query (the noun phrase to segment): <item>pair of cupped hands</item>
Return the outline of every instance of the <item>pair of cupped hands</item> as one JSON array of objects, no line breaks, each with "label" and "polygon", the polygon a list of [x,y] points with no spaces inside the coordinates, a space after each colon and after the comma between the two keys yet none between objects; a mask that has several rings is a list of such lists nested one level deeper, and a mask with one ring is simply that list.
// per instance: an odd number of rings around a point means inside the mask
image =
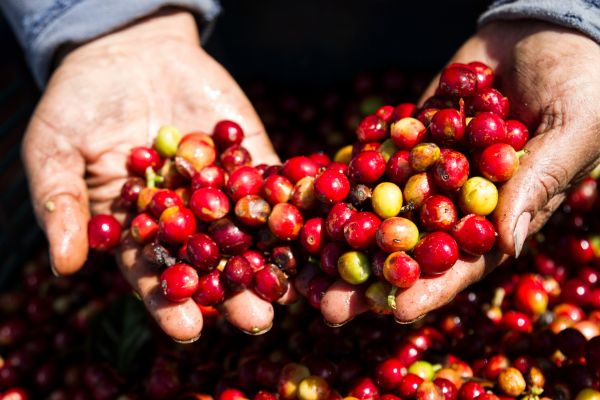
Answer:
[{"label": "pair of cupped hands", "polygon": [[[253,107],[227,71],[201,48],[197,26],[192,15],[184,11],[168,11],[155,14],[120,30],[79,46],[64,57],[54,72],[28,126],[23,145],[23,154],[36,215],[48,238],[53,271],[59,275],[69,275],[80,269],[88,256],[87,224],[90,214],[116,212],[113,205],[128,174],[126,161],[131,147],[151,144],[154,135],[162,124],[173,124],[183,132],[195,130],[210,132],[217,120],[228,119],[238,122],[246,132],[245,144],[256,163],[276,164],[280,162]],[[493,217],[499,232],[497,251],[479,258],[462,258],[444,276],[421,279],[412,287],[397,294],[395,316],[399,322],[409,322],[450,301],[459,291],[479,280],[509,256],[518,255],[527,236],[541,227],[561,202],[569,185],[590,171],[600,160],[600,45],[580,33],[538,21],[520,20],[486,24],[455,53],[450,62],[482,61],[496,70],[496,85],[511,101],[511,114],[535,130],[519,169],[512,179],[501,187],[499,203]],[[163,330],[177,341],[193,341],[200,336],[203,324],[201,312],[192,300],[178,304],[170,303],[162,296],[157,272],[143,261],[140,249],[126,236],[116,255],[122,272]],[[274,314],[272,306],[248,290],[226,300],[221,309],[231,323],[248,332],[264,332],[270,328]],[[356,288],[339,281],[331,287],[322,300],[322,314],[330,324],[343,324],[366,309]],[[434,93],[437,77],[422,96],[423,100]]]}]

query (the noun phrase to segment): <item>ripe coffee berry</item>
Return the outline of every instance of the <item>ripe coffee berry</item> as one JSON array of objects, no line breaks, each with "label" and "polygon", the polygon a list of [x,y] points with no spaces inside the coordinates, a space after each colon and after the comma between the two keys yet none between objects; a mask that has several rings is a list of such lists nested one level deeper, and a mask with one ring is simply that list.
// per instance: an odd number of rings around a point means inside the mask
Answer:
[{"label": "ripe coffee berry", "polygon": [[189,265],[181,263],[180,264],[176,264],[164,270],[160,277],[161,287],[166,298],[173,302],[182,302],[190,298],[195,293],[198,288],[198,275],[195,269]]},{"label": "ripe coffee berry", "polygon": [[88,223],[87,233],[88,231],[88,242],[91,249],[103,251],[109,251],[116,247],[119,243],[122,229],[120,223],[111,215],[100,214],[92,217]]}]

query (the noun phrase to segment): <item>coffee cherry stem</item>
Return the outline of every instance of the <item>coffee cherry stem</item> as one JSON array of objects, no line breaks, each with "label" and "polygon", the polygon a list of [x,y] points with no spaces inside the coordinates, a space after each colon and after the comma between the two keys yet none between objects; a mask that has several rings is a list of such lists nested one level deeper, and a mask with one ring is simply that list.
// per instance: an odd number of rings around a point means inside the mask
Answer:
[{"label": "coffee cherry stem", "polygon": [[145,172],[146,182],[147,187],[152,188],[156,188],[156,184],[158,183],[162,183],[164,180],[164,178],[156,173],[153,169],[152,167],[148,167]]},{"label": "coffee cherry stem", "polygon": [[505,291],[502,287],[497,287],[494,293],[494,296],[492,300],[491,305],[495,307],[499,307],[503,304],[502,303],[504,300],[506,292]]},{"label": "coffee cherry stem", "polygon": [[388,305],[391,309],[396,310],[396,293],[398,288],[395,286],[393,286],[388,295],[387,298]]},{"label": "coffee cherry stem", "polygon": [[530,151],[524,148],[524,149],[521,150],[516,152],[517,157],[520,159],[521,157],[530,153]]},{"label": "coffee cherry stem", "polygon": [[411,201],[408,202],[408,203],[401,207],[400,212],[400,214],[410,212],[415,210],[415,206],[413,202]]}]

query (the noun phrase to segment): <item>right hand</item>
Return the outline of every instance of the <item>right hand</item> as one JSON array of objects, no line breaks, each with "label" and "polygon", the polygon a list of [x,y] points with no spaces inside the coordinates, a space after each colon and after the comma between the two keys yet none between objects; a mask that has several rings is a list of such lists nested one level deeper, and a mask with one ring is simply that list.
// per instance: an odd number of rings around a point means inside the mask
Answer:
[{"label": "right hand", "polygon": [[[128,174],[126,163],[131,147],[151,144],[159,126],[167,124],[175,125],[183,132],[194,130],[209,132],[218,120],[229,119],[238,122],[246,132],[244,144],[252,154],[254,163],[278,164],[279,160],[253,107],[230,75],[200,47],[198,31],[192,16],[184,11],[163,11],[120,30],[79,46],[67,55],[53,74],[28,126],[23,145],[23,156],[29,181],[35,213],[48,238],[53,271],[60,275],[68,275],[80,269],[88,256],[87,222],[91,213],[115,213],[114,203]],[[178,304],[169,303],[162,294],[157,273],[143,261],[139,247],[126,235],[117,257],[123,274],[164,331],[177,341],[191,341],[199,337],[202,327],[202,315],[197,305],[191,300]],[[247,332],[265,331],[272,325],[273,306],[247,290],[223,303],[223,312],[234,325]]]}]

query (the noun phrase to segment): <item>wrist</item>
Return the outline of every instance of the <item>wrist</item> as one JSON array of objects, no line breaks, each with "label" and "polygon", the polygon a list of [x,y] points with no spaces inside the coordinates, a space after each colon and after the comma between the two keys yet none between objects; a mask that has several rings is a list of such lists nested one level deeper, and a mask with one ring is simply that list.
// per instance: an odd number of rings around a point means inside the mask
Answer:
[{"label": "wrist", "polygon": [[168,43],[175,43],[200,47],[200,40],[198,27],[192,14],[185,10],[174,8],[164,8],[150,15],[135,21],[128,25],[112,32],[103,35],[90,41],[62,49],[57,56],[57,65],[92,56],[127,54],[143,52]]}]

